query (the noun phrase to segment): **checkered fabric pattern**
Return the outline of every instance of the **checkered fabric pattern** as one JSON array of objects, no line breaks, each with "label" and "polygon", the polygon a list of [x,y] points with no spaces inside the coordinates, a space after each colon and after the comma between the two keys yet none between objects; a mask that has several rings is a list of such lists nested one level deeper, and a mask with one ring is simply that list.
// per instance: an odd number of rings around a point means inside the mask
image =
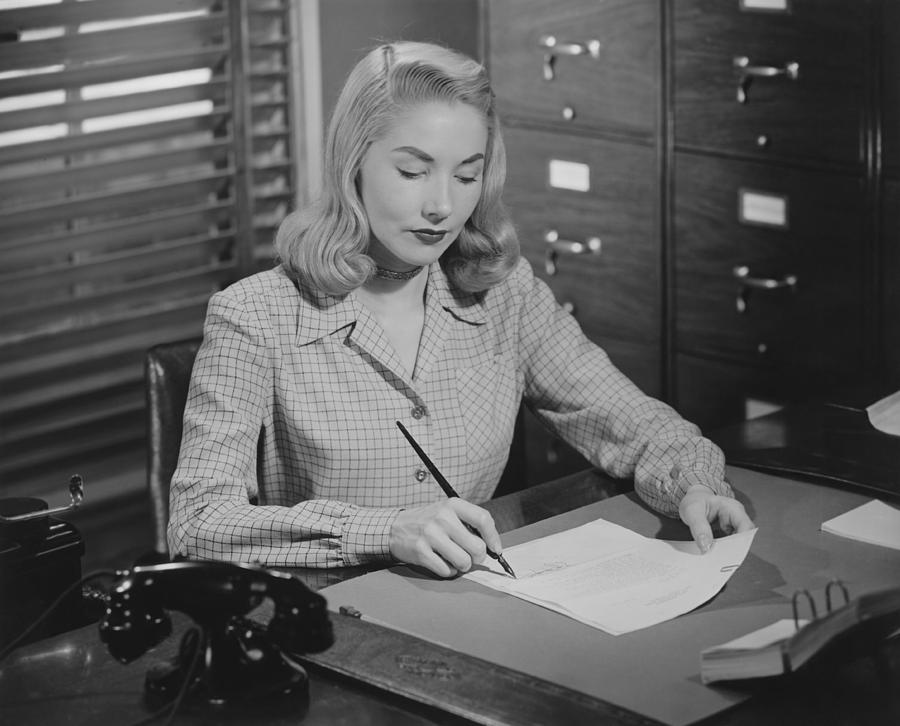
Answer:
[{"label": "checkered fabric pattern", "polygon": [[523,397],[538,417],[597,466],[617,477],[634,477],[638,493],[654,508],[673,516],[686,487],[698,482],[729,496],[722,453],[670,407],[642,394],[581,331],[575,320],[556,303],[552,293],[524,259],[504,283],[479,296],[453,290],[437,262],[428,268],[424,327],[414,374],[409,376],[379,325],[353,293],[340,298],[313,294],[294,284],[281,267],[243,279],[211,298],[187,402],[179,465],[172,481],[168,537],[171,554],[282,566],[330,567],[389,558],[389,529],[400,509],[434,502],[445,496],[394,423],[401,420],[464,499],[479,503],[490,498],[507,460],[518,408]]}]

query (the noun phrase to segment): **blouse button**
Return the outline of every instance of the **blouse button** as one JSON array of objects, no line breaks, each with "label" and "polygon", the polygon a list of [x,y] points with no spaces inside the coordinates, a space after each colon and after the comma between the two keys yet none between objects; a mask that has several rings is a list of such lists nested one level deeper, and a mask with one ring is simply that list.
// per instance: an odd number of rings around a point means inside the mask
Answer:
[{"label": "blouse button", "polygon": [[412,416],[416,419],[420,419],[426,415],[426,410],[424,406],[415,406],[411,412]]},{"label": "blouse button", "polygon": [[420,469],[416,470],[415,475],[416,480],[421,483],[428,477],[428,471],[420,468]]}]

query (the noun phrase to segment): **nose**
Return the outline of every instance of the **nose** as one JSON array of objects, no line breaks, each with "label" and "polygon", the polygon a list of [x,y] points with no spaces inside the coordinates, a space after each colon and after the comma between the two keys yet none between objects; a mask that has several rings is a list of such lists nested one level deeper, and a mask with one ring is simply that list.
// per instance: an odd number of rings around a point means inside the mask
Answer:
[{"label": "nose", "polygon": [[436,180],[429,188],[429,193],[423,206],[422,214],[430,223],[435,224],[439,223],[451,215],[452,210],[452,206],[448,184],[440,180]]}]

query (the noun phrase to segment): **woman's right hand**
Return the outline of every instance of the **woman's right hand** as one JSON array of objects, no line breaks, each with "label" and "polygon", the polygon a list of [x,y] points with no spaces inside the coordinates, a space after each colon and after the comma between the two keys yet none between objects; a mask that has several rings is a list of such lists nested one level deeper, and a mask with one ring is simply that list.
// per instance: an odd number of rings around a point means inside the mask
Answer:
[{"label": "woman's right hand", "polygon": [[[500,555],[502,548],[499,535],[489,512],[481,507],[461,499],[454,497],[433,504],[402,510],[393,523],[390,534],[390,553],[398,560],[409,564],[422,566],[442,577],[451,577],[466,571],[485,558],[487,546]],[[479,534],[473,534],[466,525],[471,526]]]}]

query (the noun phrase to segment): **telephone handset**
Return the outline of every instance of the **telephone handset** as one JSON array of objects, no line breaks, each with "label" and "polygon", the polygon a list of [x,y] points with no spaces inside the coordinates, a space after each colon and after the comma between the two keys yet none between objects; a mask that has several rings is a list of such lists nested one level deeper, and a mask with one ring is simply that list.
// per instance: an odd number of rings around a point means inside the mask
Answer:
[{"label": "telephone handset", "polygon": [[[155,565],[135,566],[114,584],[108,596],[107,608],[99,623],[99,635],[113,657],[127,665],[164,640],[173,630],[167,609],[187,613],[200,627],[200,635],[191,630],[182,641],[180,653],[169,666],[148,673],[145,687],[149,698],[168,701],[190,677],[190,690],[214,703],[238,700],[243,696],[258,696],[262,687],[270,697],[273,691],[289,695],[307,695],[306,671],[290,656],[326,650],[335,640],[324,598],[310,590],[297,576],[251,564],[187,560]],[[274,603],[274,612],[266,626],[244,617],[268,599]],[[200,673],[194,675],[195,664],[199,664]]]}]

